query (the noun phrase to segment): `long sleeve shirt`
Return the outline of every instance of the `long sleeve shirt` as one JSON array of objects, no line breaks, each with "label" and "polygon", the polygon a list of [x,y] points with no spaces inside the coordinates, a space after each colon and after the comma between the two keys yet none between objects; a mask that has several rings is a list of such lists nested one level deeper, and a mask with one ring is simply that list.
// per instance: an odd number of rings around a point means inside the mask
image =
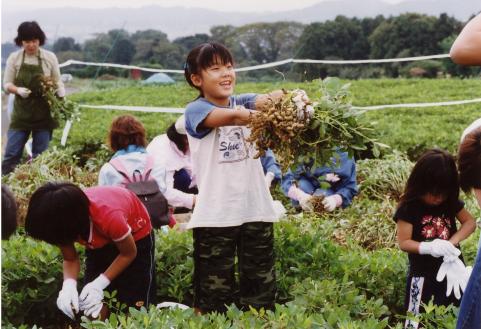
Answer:
[{"label": "long sleeve shirt", "polygon": [[154,138],[149,144],[146,149],[149,154],[153,156],[160,165],[165,169],[166,185],[166,189],[164,195],[171,206],[192,209],[194,201],[195,195],[184,192],[174,188],[174,176],[175,172],[181,169],[185,169],[192,179],[191,187],[195,186],[195,181],[192,175],[192,166],[189,152],[186,154],[180,151],[174,143],[170,141],[166,134],[164,134]]},{"label": "long sleeve shirt", "polygon": [[274,174],[274,180],[276,181],[280,181],[282,177],[282,173],[279,165],[276,159],[272,150],[268,149],[265,154],[264,156],[260,157],[261,162],[265,175],[268,171]]},{"label": "long sleeve shirt", "polygon": [[[312,168],[313,162],[299,166],[293,171],[289,170],[283,177],[281,187],[286,196],[290,187],[301,180],[306,180],[316,189],[321,189],[326,196],[338,194],[342,197],[342,207],[344,208],[350,205],[354,196],[358,193],[358,189],[356,181],[356,172],[354,160],[348,156],[347,152],[338,152],[339,158],[335,157],[331,158],[331,165],[317,168]],[[325,179],[327,174],[336,174],[340,179],[336,182],[330,182]],[[298,187],[307,193],[312,193],[312,191],[308,191],[303,188],[303,184],[298,184]],[[326,184],[328,187],[321,186],[321,183]]]},{"label": "long sleeve shirt", "polygon": [[[62,80],[61,82],[59,64],[56,55],[52,52],[39,48],[41,62],[44,75],[49,76],[55,81],[58,87],[57,92],[58,95],[63,97],[65,94],[65,88]],[[10,54],[7,60],[4,72],[3,87],[8,94],[8,87],[13,85],[22,64],[23,48]],[[38,64],[38,59],[37,55],[27,55],[25,52],[25,63],[36,65]]]}]

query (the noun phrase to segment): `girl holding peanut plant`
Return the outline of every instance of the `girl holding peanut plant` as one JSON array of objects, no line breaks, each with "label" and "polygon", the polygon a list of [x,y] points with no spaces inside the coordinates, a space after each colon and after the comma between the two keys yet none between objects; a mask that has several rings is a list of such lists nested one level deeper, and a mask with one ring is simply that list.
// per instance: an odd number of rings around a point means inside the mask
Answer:
[{"label": "girl holding peanut plant", "polygon": [[[242,308],[254,307],[272,309],[275,303],[276,287],[273,244],[274,237],[273,222],[277,221],[271,195],[266,185],[260,160],[253,157],[256,153],[254,146],[245,142],[251,131],[246,126],[256,110],[261,112],[269,100],[283,96],[281,90],[265,95],[247,94],[233,95],[236,78],[232,54],[220,43],[209,42],[195,47],[188,55],[185,66],[185,77],[188,83],[199,91],[199,97],[188,105],[185,112],[186,126],[192,159],[192,164],[199,190],[193,214],[188,226],[193,229],[194,245],[194,306],[199,312],[226,311],[226,305],[236,302]],[[236,295],[237,285],[235,281],[235,257],[237,253],[238,258],[240,286],[238,297]]]}]

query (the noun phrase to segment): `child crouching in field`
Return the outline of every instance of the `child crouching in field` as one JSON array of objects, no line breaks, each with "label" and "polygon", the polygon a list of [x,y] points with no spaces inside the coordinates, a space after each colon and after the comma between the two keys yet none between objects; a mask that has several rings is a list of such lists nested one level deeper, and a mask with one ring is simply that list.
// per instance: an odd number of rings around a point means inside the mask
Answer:
[{"label": "child crouching in field", "polygon": [[[71,183],[47,183],[35,191],[30,200],[26,218],[25,229],[29,236],[59,247],[63,256],[63,269],[64,279],[62,289],[59,293],[57,301],[58,308],[73,320],[76,312],[83,311],[85,315],[97,318],[102,310],[103,292],[106,289],[110,291],[117,290],[117,300],[131,307],[149,306],[155,296],[154,238],[150,219],[146,209],[134,193],[122,187],[94,187],[83,190]],[[79,295],[77,289],[77,280],[80,269],[80,260],[74,245],[75,241],[86,246],[86,266],[84,278],[85,285]]]},{"label": "child crouching in field", "polygon": [[[459,242],[467,238],[475,229],[475,222],[473,217],[464,207],[464,203],[459,200],[459,183],[458,174],[454,158],[447,151],[433,149],[424,153],[414,166],[393,219],[397,222],[397,236],[400,249],[408,253],[409,261],[409,270],[406,288],[405,311],[416,315],[421,312],[421,303],[428,303],[432,298],[435,305],[459,305],[461,294],[469,277],[469,271],[458,257],[462,257],[459,248]],[[418,328],[418,322],[406,320],[405,328]],[[460,230],[456,229],[456,218],[461,224]]]}]

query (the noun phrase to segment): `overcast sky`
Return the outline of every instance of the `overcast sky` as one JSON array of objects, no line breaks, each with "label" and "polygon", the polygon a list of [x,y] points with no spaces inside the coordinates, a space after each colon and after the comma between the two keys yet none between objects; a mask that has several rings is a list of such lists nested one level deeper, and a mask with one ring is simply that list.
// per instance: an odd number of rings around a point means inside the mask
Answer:
[{"label": "overcast sky", "polygon": [[[304,8],[323,1],[333,1],[331,0],[235,0],[231,1],[225,0],[49,0],[45,1],[41,0],[2,0],[2,11],[15,11],[27,9],[37,9],[53,7],[71,7],[94,8],[117,7],[139,7],[154,4],[169,7],[175,6],[194,7],[213,9],[221,11],[245,11],[249,12],[270,11],[278,11]],[[384,2],[393,3],[398,3],[404,0],[383,0]]]}]

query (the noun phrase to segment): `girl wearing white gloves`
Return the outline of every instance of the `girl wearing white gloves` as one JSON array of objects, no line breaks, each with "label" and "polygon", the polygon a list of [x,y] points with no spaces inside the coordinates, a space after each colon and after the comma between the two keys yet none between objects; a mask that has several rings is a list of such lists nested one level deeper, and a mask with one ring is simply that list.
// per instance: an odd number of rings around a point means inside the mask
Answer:
[{"label": "girl wearing white gloves", "polygon": [[[59,247],[63,257],[63,269],[64,281],[57,299],[57,307],[72,320],[79,311],[88,316],[105,318],[106,314],[103,302],[104,290],[112,291],[117,290],[117,300],[130,307],[148,307],[155,297],[155,283],[154,242],[149,214],[143,204],[134,193],[123,187],[109,186],[92,187],[83,190],[71,183],[47,183],[35,191],[30,200],[25,222],[25,230],[29,236]],[[77,280],[81,266],[80,259],[75,247],[75,241],[86,247],[84,288],[77,290]]]},{"label": "girl wearing white gloves", "polygon": [[[475,230],[475,222],[472,216],[464,207],[464,203],[459,200],[459,180],[454,157],[444,150],[433,149],[425,152],[415,165],[408,179],[406,187],[394,216],[397,226],[397,237],[400,249],[408,253],[409,261],[409,270],[406,287],[405,308],[407,313],[418,314],[422,312],[421,303],[428,303],[432,297],[435,305],[458,305],[461,297],[461,292],[465,287],[470,274],[470,269],[465,267],[460,257],[459,242],[467,238]],[[406,319],[405,328],[418,328],[418,323]],[[460,230],[456,229],[456,218],[461,224]]]}]

